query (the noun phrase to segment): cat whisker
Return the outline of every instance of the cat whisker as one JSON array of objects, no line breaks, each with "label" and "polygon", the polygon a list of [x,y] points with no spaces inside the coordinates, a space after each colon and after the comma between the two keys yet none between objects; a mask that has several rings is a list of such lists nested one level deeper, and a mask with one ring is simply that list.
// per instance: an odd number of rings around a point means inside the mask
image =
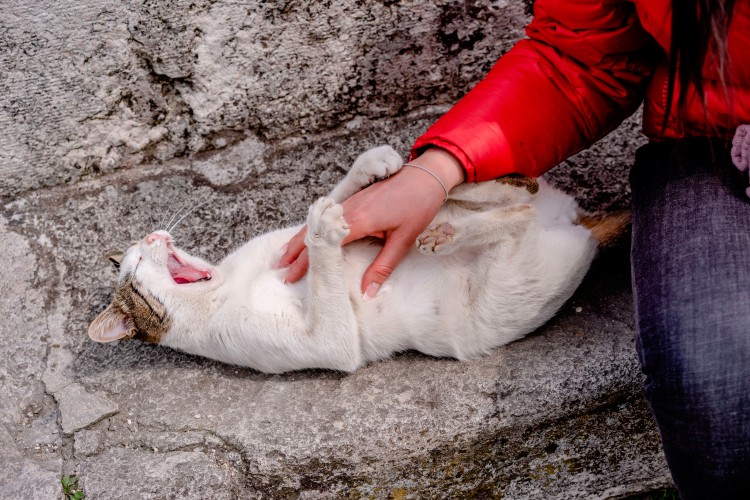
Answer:
[{"label": "cat whisker", "polygon": [[134,244],[136,240],[129,236],[131,235],[126,235],[127,239],[123,239],[119,237],[115,236],[110,237],[110,240],[125,249],[128,248]]},{"label": "cat whisker", "polygon": [[189,206],[190,201],[188,200],[180,205],[179,207],[174,213],[168,222],[163,227],[165,231],[169,232],[169,228],[175,219],[183,210],[185,208]]},{"label": "cat whisker", "polygon": [[174,223],[168,231],[169,232],[171,233],[184,219],[190,215],[195,211],[208,203],[208,200],[204,200],[203,202],[197,205],[192,208],[183,216],[176,222]]},{"label": "cat whisker", "polygon": [[165,209],[164,214],[161,219],[160,222],[159,227],[160,229],[165,227],[165,223],[167,218],[169,214],[169,208]]}]

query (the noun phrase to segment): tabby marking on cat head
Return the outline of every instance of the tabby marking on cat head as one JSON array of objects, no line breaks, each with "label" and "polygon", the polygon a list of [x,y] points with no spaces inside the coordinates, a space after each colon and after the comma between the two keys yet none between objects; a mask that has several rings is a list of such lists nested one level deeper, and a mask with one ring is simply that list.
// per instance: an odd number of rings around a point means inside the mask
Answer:
[{"label": "tabby marking on cat head", "polygon": [[101,342],[107,342],[124,338],[128,339],[133,338],[152,343],[160,343],[162,336],[171,328],[172,320],[161,301],[148,291],[129,274],[125,280],[118,285],[111,303],[91,324],[88,331],[90,337],[94,340]]}]

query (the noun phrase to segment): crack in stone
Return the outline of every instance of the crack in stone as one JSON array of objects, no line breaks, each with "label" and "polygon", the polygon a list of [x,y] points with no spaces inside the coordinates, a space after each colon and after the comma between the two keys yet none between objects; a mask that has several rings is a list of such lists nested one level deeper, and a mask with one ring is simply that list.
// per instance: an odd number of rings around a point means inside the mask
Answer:
[{"label": "crack in stone", "polygon": [[[61,477],[68,472],[72,471],[70,460],[70,448],[72,444],[70,440],[65,438],[62,428],[62,416],[58,400],[53,393],[49,391],[43,376],[39,380],[43,386],[44,395],[53,401],[56,415],[55,421],[56,425],[58,438],[60,439],[61,445],[58,451],[62,460],[60,473]],[[49,342],[50,331],[49,318],[45,313],[45,322],[47,341],[43,363],[45,367],[45,372],[49,367],[49,358],[51,350],[51,346]]]}]

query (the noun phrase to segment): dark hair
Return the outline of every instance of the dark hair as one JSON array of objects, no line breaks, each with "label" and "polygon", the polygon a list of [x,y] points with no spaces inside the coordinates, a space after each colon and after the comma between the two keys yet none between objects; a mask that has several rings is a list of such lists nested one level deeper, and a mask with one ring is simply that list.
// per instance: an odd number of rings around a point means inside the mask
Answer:
[{"label": "dark hair", "polygon": [[663,130],[665,129],[674,97],[675,82],[679,82],[681,91],[678,97],[678,114],[686,102],[686,89],[690,84],[694,85],[700,98],[704,99],[702,80],[702,70],[707,54],[714,56],[722,78],[727,64],[727,56],[726,37],[734,6],[736,0],[672,0],[671,44],[669,58],[669,78],[667,94],[667,107],[664,119]]}]

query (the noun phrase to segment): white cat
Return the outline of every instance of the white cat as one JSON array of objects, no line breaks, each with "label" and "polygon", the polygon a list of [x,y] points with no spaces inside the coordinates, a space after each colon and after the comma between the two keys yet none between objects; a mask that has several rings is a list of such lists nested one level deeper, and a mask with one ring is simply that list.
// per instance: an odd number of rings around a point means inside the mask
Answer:
[{"label": "white cat", "polygon": [[339,247],[348,230],[339,202],[371,183],[396,173],[403,163],[399,155],[387,145],[363,153],[329,198],[321,198],[310,207],[306,240],[310,258],[309,274],[297,284],[283,283],[284,270],[274,269],[282,246],[299,230],[299,226],[264,234],[247,242],[215,266],[177,249],[167,231],[156,231],[131,247],[124,256],[113,301],[89,326],[89,335],[94,341],[107,342],[123,338],[137,338],[226,362],[272,373],[308,368],[325,368],[351,372],[367,363],[411,348],[433,356],[448,356],[464,360],[490,352],[494,348],[520,338],[548,321],[572,294],[589,268],[598,244],[591,231],[581,224],[579,208],[572,198],[541,181],[517,177],[456,187],[428,230],[419,237],[414,248],[372,299],[364,301],[359,292],[360,278],[381,247],[374,241],[361,241]]}]

